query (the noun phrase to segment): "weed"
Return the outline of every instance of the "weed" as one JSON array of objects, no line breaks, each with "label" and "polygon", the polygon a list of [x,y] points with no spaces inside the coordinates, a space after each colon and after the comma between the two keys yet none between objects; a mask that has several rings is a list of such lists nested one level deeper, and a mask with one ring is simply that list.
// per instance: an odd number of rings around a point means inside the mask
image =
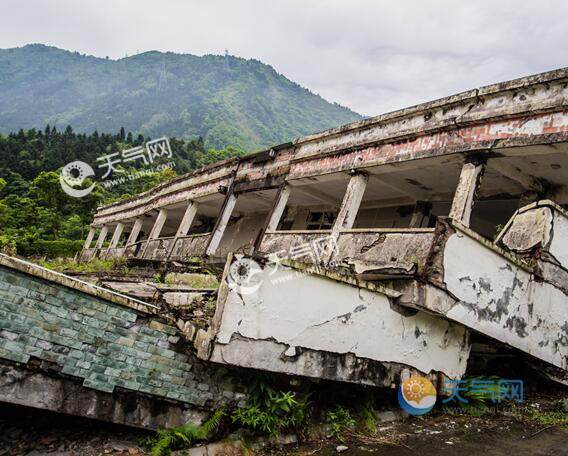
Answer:
[{"label": "weed", "polygon": [[69,258],[57,258],[49,261],[44,260],[40,260],[39,264],[45,268],[60,272],[72,271],[82,273],[116,272],[127,274],[131,271],[127,268],[125,258],[115,259],[105,259],[93,258],[86,262],[77,262],[73,259]]},{"label": "weed", "polygon": [[331,435],[340,441],[344,441],[343,434],[346,430],[355,426],[355,421],[352,417],[350,411],[346,408],[340,405],[336,405],[333,409],[327,411],[325,416],[326,418],[326,422],[329,424],[330,428]]},{"label": "weed", "polygon": [[558,402],[556,405],[548,410],[541,410],[532,408],[528,410],[528,415],[529,419],[546,426],[558,426],[565,429],[568,429],[568,412],[562,402]]},{"label": "weed", "polygon": [[264,382],[261,381],[256,383],[250,393],[249,400],[247,406],[236,410],[232,416],[232,421],[252,430],[275,436],[288,429],[303,430],[307,424],[309,417],[309,402],[307,397],[299,401],[294,392],[289,392],[277,391]]},{"label": "weed", "polygon": [[222,420],[227,414],[224,408],[220,408],[204,423],[200,427],[189,423],[178,427],[167,430],[159,430],[156,436],[146,437],[139,442],[141,446],[151,449],[152,456],[166,456],[170,454],[172,450],[178,450],[188,447],[197,442],[209,439],[218,428]]},{"label": "weed", "polygon": [[374,403],[372,399],[368,399],[364,404],[364,405],[358,413],[361,423],[367,432],[373,434],[377,431],[376,423],[376,417],[374,409]]}]

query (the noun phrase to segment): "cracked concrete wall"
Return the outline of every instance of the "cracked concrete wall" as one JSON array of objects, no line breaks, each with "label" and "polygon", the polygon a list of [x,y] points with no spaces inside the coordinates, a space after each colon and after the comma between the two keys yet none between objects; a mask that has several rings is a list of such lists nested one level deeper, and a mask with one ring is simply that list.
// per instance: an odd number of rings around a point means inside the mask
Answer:
[{"label": "cracked concrete wall", "polygon": [[[539,358],[563,369],[568,369],[568,296],[564,291],[550,283],[535,280],[535,275],[465,233],[457,231],[450,235],[445,244],[443,255],[444,282],[447,289],[458,301],[444,310],[436,302],[425,303],[429,307],[442,313],[450,319]],[[568,241],[564,238],[564,244]]]},{"label": "cracked concrete wall", "polygon": [[[257,277],[261,282],[257,289],[241,294],[238,289],[229,288],[224,301],[220,327],[217,333],[211,359],[218,362],[284,373],[380,385],[391,384],[393,366],[407,366],[425,373],[436,371],[455,379],[463,375],[470,348],[468,331],[461,326],[421,311],[400,313],[386,295],[342,283],[287,267],[279,267],[275,270],[267,267]],[[361,369],[349,369],[358,364]]]}]

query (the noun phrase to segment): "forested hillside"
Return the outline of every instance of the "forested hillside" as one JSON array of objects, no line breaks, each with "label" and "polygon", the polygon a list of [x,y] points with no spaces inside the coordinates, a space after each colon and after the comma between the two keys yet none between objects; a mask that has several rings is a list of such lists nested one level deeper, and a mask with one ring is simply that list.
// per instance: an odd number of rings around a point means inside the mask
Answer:
[{"label": "forested hillside", "polygon": [[149,52],[117,60],[93,57],[42,45],[28,45],[24,47],[0,50],[0,132],[8,133],[28,128],[42,128],[48,123],[62,129],[69,125],[79,132],[112,132],[123,126],[130,131],[154,137],[165,135],[188,139],[203,138],[207,147],[223,148],[229,145],[251,152],[304,135],[358,120],[361,116],[346,108],[329,102],[293,82],[258,60],[210,55],[200,57],[186,54]]},{"label": "forested hillside", "polygon": [[[41,130],[27,130],[0,137],[0,251],[25,255],[71,255],[80,247],[98,205],[133,195],[151,188],[161,182],[174,176],[235,155],[242,155],[241,151],[230,147],[222,150],[206,149],[201,138],[191,141],[170,139],[175,168],[149,174],[135,180],[125,182],[111,188],[102,187],[96,159],[104,155],[144,144],[147,139],[141,135],[135,136],[122,130],[116,134],[76,134],[70,126],[60,133],[56,128],[48,126]],[[63,192],[59,179],[61,166],[76,160],[81,160],[91,165],[98,172],[94,191],[82,198],[74,198]],[[121,164],[116,167],[126,173],[135,172],[135,168],[124,168]]]}]

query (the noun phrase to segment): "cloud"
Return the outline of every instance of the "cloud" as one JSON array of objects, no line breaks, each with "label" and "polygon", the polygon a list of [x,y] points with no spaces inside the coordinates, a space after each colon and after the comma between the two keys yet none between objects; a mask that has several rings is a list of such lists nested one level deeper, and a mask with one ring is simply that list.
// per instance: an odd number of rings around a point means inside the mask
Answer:
[{"label": "cloud", "polygon": [[5,22],[0,32],[0,47],[20,46],[32,42],[39,42],[94,55],[118,58],[149,50],[171,51],[196,54],[221,53],[227,48],[232,55],[260,59],[288,77],[330,100],[339,102],[367,115],[374,115],[494,82],[565,66],[568,59],[566,18],[568,14],[568,2],[559,1],[520,2],[512,0],[463,2],[410,0],[397,2],[363,0],[348,2],[341,0],[279,0],[275,1],[247,0],[169,0],[160,2],[147,0],[3,0]]}]

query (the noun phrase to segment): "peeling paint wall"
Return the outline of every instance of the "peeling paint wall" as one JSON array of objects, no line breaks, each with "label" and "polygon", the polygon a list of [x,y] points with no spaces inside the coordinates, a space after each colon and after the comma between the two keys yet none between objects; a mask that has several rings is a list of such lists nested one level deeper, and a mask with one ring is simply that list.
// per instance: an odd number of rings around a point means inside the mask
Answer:
[{"label": "peeling paint wall", "polygon": [[[328,359],[338,357],[334,363],[341,357],[351,356],[353,362],[375,361],[384,365],[391,363],[409,366],[425,373],[439,371],[454,379],[464,373],[470,347],[467,329],[423,312],[415,312],[411,315],[399,313],[386,295],[355,287],[286,267],[273,270],[268,267],[262,271],[262,282],[257,289],[248,294],[230,288],[224,302],[221,323],[214,345],[212,360],[242,366],[337,380],[358,381],[381,385],[391,376],[382,368],[371,380],[364,372],[358,378],[340,369],[327,369]],[[313,355],[321,351],[321,356]]]},{"label": "peeling paint wall", "polygon": [[[459,300],[449,309],[437,309],[453,320],[564,369],[568,369],[568,297],[562,290],[547,282],[536,282],[534,275],[465,234],[459,231],[449,236],[444,249],[444,281],[448,291]],[[435,309],[436,303],[426,303],[429,307]]]}]

